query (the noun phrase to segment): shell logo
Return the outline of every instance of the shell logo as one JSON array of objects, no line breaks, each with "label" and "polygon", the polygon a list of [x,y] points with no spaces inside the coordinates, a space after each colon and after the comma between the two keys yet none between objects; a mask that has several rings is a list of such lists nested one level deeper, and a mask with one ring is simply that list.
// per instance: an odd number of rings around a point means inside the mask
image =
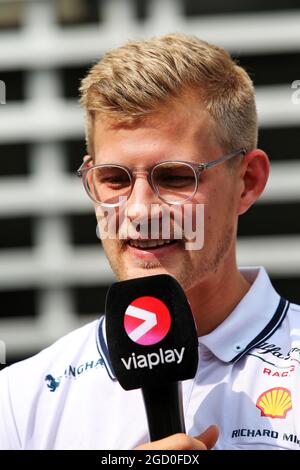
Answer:
[{"label": "shell logo", "polygon": [[256,403],[256,407],[260,409],[262,416],[274,418],[286,418],[287,412],[292,409],[292,405],[291,394],[289,390],[285,388],[281,387],[276,387],[263,392],[258,398]]}]

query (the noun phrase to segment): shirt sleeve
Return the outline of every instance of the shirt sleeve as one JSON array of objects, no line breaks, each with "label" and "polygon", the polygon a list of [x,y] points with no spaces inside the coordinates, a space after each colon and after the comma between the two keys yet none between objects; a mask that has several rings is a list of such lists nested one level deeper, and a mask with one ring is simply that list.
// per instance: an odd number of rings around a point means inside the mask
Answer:
[{"label": "shirt sleeve", "polygon": [[17,429],[16,422],[13,410],[10,393],[9,386],[9,368],[5,368],[4,370],[0,372],[0,450],[21,450],[21,445]]}]

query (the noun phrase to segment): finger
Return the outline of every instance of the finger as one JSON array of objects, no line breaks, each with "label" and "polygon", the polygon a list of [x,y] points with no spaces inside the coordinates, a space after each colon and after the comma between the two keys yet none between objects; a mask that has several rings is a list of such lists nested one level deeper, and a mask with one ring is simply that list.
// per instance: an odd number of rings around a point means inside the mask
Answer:
[{"label": "finger", "polygon": [[219,434],[219,430],[217,426],[213,425],[208,428],[202,433],[198,436],[194,438],[198,440],[202,443],[208,448],[206,449],[211,449],[215,444],[218,438]]},{"label": "finger", "polygon": [[166,438],[138,446],[135,450],[206,450],[207,448],[205,444],[201,442],[198,438],[194,438],[182,433],[177,434],[173,435]]}]

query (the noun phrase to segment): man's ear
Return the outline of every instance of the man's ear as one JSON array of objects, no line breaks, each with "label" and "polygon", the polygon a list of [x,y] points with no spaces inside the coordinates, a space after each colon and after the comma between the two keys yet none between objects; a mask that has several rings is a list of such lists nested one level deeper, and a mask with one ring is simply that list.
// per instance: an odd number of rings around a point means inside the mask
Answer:
[{"label": "man's ear", "polygon": [[269,176],[270,164],[268,157],[262,150],[256,149],[246,154],[242,161],[240,168],[240,199],[238,207],[238,216],[246,212],[258,198],[263,191],[266,185]]},{"label": "man's ear", "polygon": [[83,162],[85,162],[91,158],[89,155],[85,155],[83,158]]}]

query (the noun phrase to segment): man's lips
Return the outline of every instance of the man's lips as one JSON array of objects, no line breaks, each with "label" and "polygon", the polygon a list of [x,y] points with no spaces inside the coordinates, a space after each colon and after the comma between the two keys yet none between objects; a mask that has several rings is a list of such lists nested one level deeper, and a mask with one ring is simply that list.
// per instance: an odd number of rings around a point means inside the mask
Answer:
[{"label": "man's lips", "polygon": [[[170,255],[176,250],[180,248],[181,244],[179,240],[171,240],[166,243],[160,244],[156,244],[163,240],[148,241],[150,242],[148,246],[142,246],[142,241],[138,242],[141,244],[139,246],[135,246],[132,241],[126,243],[126,247],[128,251],[132,255],[141,259],[148,260],[165,256]],[[156,242],[155,246],[150,246],[152,242]]]},{"label": "man's lips", "polygon": [[162,246],[176,242],[176,240],[172,239],[144,239],[141,238],[137,239],[131,239],[127,240],[127,244],[128,244],[133,247],[141,249],[152,249],[162,247]]}]

